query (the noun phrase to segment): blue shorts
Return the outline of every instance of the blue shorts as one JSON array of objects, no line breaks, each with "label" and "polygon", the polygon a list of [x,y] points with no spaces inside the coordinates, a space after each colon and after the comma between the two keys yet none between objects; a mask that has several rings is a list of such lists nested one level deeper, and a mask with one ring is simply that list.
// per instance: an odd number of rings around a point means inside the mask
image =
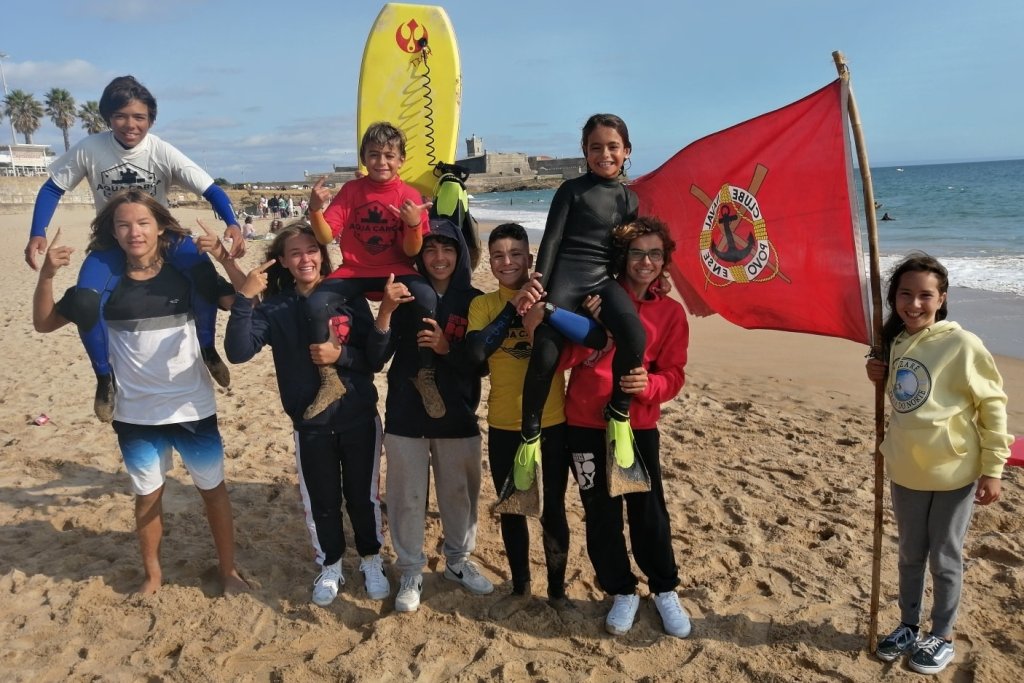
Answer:
[{"label": "blue shorts", "polygon": [[224,481],[224,452],[222,439],[218,429],[217,416],[213,415],[201,420],[163,425],[139,425],[116,421],[112,423],[118,440],[124,462],[131,479],[134,493],[138,495],[147,495],[156,491],[164,485],[165,475],[172,467],[172,449],[177,450],[196,487],[202,490],[211,490]]}]

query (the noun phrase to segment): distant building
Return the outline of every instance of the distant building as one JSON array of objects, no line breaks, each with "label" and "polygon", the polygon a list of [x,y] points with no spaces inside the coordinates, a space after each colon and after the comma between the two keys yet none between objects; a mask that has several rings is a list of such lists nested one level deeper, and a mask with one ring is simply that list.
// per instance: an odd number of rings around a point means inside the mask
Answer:
[{"label": "distant building", "polygon": [[48,167],[56,157],[48,145],[24,144],[0,145],[0,175],[11,176],[29,176],[46,175]]},{"label": "distant building", "polygon": [[485,151],[483,139],[478,137],[474,133],[471,137],[466,139],[467,151],[467,157],[471,158],[485,155]]}]

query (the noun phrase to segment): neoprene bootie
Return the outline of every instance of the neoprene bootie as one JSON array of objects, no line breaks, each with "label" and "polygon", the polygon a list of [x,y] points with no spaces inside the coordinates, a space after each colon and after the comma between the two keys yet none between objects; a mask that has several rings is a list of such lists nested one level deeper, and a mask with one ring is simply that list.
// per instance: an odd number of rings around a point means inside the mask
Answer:
[{"label": "neoprene bootie", "polygon": [[303,415],[303,419],[311,419],[320,414],[332,404],[343,397],[346,393],[346,389],[333,366],[318,366],[320,377],[320,386],[317,394],[313,401],[305,411]]}]

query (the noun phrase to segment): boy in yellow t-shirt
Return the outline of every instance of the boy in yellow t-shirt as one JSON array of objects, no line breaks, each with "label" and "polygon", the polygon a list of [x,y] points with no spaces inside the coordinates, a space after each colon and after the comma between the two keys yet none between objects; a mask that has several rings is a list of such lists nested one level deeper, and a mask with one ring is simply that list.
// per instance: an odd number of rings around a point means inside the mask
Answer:
[{"label": "boy in yellow t-shirt", "polygon": [[[521,287],[528,281],[532,262],[526,230],[518,224],[508,223],[499,226],[491,232],[488,242],[490,268],[499,284],[498,290],[475,298],[470,305],[467,350],[473,364],[488,363],[491,385],[488,403],[488,443],[490,468],[496,491],[500,490],[512,469],[515,454],[520,442],[522,390],[532,345],[516,311]],[[543,496],[542,530],[548,578],[548,600],[555,608],[572,607],[565,595],[564,585],[570,536],[565,511],[565,493],[571,465],[565,449],[564,376],[557,372],[545,403],[541,421]],[[512,600],[498,603],[499,619],[519,609],[530,594],[529,534],[526,516],[501,513],[500,526],[512,577]]]}]

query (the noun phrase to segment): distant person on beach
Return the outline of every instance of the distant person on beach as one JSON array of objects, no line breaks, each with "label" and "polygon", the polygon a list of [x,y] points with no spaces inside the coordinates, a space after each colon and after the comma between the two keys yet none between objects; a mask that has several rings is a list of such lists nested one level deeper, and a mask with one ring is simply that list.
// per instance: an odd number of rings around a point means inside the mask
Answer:
[{"label": "distant person on beach", "polygon": [[246,216],[244,220],[243,229],[243,238],[247,240],[254,239],[256,235],[255,228],[253,220],[251,216]]},{"label": "distant person on beach", "polygon": [[[995,362],[979,338],[947,319],[948,272],[936,259],[917,251],[895,266],[889,281],[887,296],[889,313],[882,330],[882,350],[888,360],[868,359],[866,373],[875,384],[884,383],[893,409],[881,448],[890,480],[892,505],[898,528],[900,624],[877,644],[876,656],[887,663],[909,654],[909,668],[923,674],[937,674],[954,658],[953,629],[960,602],[963,573],[963,546],[974,505],[988,505],[1000,499],[1002,473],[1013,438],[1007,432],[1007,398]],[[931,631],[925,637],[920,628],[926,565],[932,577]]]},{"label": "distant person on beach", "polygon": [[[642,364],[616,380],[613,345],[596,352],[577,346],[570,347],[567,363],[572,366],[566,396],[567,444],[585,510],[587,549],[600,587],[614,599],[606,618],[606,631],[619,636],[631,630],[640,602],[624,535],[623,505],[628,515],[630,549],[639,569],[646,575],[649,590],[666,632],[678,638],[688,637],[692,624],[675,591],[680,582],[672,544],[672,536],[661,475],[659,420],[661,404],[674,398],[683,386],[688,340],[688,325],[682,305],[664,295],[663,279],[675,245],[664,223],[651,217],[641,217],[613,230],[613,266],[620,288],[626,293],[645,330],[647,342]],[[651,478],[651,490],[610,497],[606,473],[609,455],[606,448],[604,407],[611,398],[614,382],[633,399],[630,421],[636,443],[636,453]],[[607,314],[601,297],[588,297],[584,305],[592,316],[604,323]],[[535,325],[536,307],[527,316],[529,326]]]},{"label": "distant person on beach", "polygon": [[[167,193],[173,185],[183,186],[206,198],[228,226],[224,236],[232,240],[232,255],[238,257],[245,253],[245,244],[229,199],[208,174],[174,147],[148,132],[157,116],[157,103],[152,94],[131,75],[114,78],[105,88],[99,102],[99,110],[111,131],[87,136],[54,162],[49,169],[50,176],[38,193],[33,214],[30,239],[25,250],[25,261],[36,270],[36,257],[45,251],[47,228],[64,193],[73,189],[84,179],[90,183],[97,212],[101,211],[116,192],[130,188],[140,189],[154,196],[161,205],[168,206]],[[81,318],[79,332],[97,377],[94,411],[101,421],[110,422],[115,400],[106,328],[102,323],[107,298],[125,272],[125,255],[115,242],[111,241],[108,248],[90,251],[79,272],[78,285],[83,293],[93,291],[93,297],[83,295],[79,302],[85,313]],[[216,306],[214,301],[198,298],[193,304],[203,357],[214,379],[223,386],[229,385],[230,374],[214,347]],[[167,253],[168,263],[197,283],[216,276],[208,257],[199,255],[187,232],[181,237],[174,236]]]},{"label": "distant person on beach", "polygon": [[[511,472],[520,442],[523,387],[532,347],[517,308],[528,295],[520,290],[529,282],[532,259],[526,230],[520,224],[506,223],[492,230],[488,239],[490,269],[498,284],[498,290],[476,298],[470,306],[467,342],[467,359],[470,364],[488,366],[490,377],[487,418],[489,465],[495,489],[499,494]],[[558,372],[549,384],[540,417],[540,439],[546,456],[541,461],[543,501],[541,521],[547,576],[547,599],[558,609],[571,606],[565,595],[565,577],[568,559],[570,532],[565,510],[565,493],[571,468],[565,449],[564,376]],[[511,573],[511,595],[499,602],[491,613],[494,618],[503,619],[524,606],[531,595],[528,519],[523,515],[502,513],[500,517],[500,530]]]},{"label": "distant person on beach", "polygon": [[891,218],[887,212],[886,211],[881,218],[882,221],[890,221],[895,219]]},{"label": "distant person on beach", "polygon": [[[367,169],[367,175],[346,183],[325,209],[330,193],[321,177],[313,186],[310,197],[309,218],[319,242],[326,245],[338,238],[343,264],[320,284],[308,299],[311,333],[315,342],[325,341],[327,333],[326,314],[335,306],[372,292],[381,292],[390,274],[409,289],[415,300],[400,311],[401,325],[426,331],[431,329],[423,320],[434,319],[438,298],[426,279],[415,270],[414,261],[429,230],[427,209],[432,205],[424,202],[418,191],[405,183],[398,175],[405,158],[405,135],[388,122],[377,122],[368,127],[360,143],[360,159]],[[444,417],[445,405],[435,383],[435,354],[429,347],[421,347],[419,371],[411,383],[420,394],[427,414],[434,418]],[[321,390],[307,409],[306,416],[311,417],[344,395],[344,388],[328,368],[321,368]],[[394,387],[400,392],[407,387]]]},{"label": "distant person on beach", "polygon": [[[588,167],[586,175],[563,182],[553,197],[538,255],[533,294],[518,312],[523,313],[535,302],[543,299],[559,308],[574,312],[588,295],[599,295],[603,302],[605,325],[617,341],[613,364],[615,380],[605,412],[609,449],[623,467],[631,466],[635,457],[629,419],[632,396],[621,388],[621,379],[641,363],[646,340],[636,309],[625,290],[610,277],[612,228],[632,221],[637,215],[638,197],[621,182],[631,149],[628,130],[622,118],[609,114],[594,114],[583,127],[581,143]],[[540,457],[540,418],[565,338],[549,325],[543,324],[536,331],[523,391],[521,441],[516,457],[517,488],[528,487],[537,461]]]},{"label": "distant person on beach", "polygon": [[[320,569],[313,583],[312,602],[323,607],[332,603],[344,581],[342,558],[346,547],[342,518],[343,502],[349,517],[367,595],[374,600],[383,600],[391,593],[380,553],[383,538],[380,501],[378,496],[381,432],[373,375],[382,366],[368,364],[365,350],[373,329],[373,317],[365,300],[359,299],[333,311],[330,340],[314,344],[305,326],[305,299],[331,270],[327,248],[318,244],[309,225],[295,221],[280,229],[266,250],[266,262],[245,276],[221,246],[212,249],[237,288],[225,335],[225,352],[232,363],[248,362],[265,346],[271,346],[280,400],[293,425],[296,466],[305,517]],[[348,388],[345,401],[336,401],[313,418],[304,418],[303,411],[319,387],[319,364],[330,368]],[[262,302],[254,305],[254,298],[263,294]]]},{"label": "distant person on beach", "polygon": [[[396,310],[413,302],[408,287],[390,276],[386,282],[369,354],[375,366],[393,357],[388,373],[384,445],[387,463],[387,486],[388,522],[401,579],[394,610],[406,613],[418,610],[423,588],[423,571],[428,561],[423,551],[431,475],[432,471],[443,535],[444,577],[479,595],[492,593],[493,585],[470,558],[476,546],[479,495],[481,483],[481,436],[476,412],[482,392],[479,367],[465,361],[466,320],[471,301],[481,292],[472,286],[469,250],[460,229],[446,218],[431,219],[430,232],[425,237],[416,264],[438,296],[437,316],[429,320],[429,330],[417,330],[411,326],[397,327],[390,324]],[[406,388],[420,370],[419,350],[426,347],[438,356],[434,375],[447,409],[441,418],[428,415],[419,396]]]},{"label": "distant person on beach", "polygon": [[[107,303],[103,325],[108,336],[118,396],[112,422],[135,495],[135,517],[145,576],[138,593],[154,594],[163,582],[159,554],[163,532],[162,498],[166,473],[171,469],[172,448],[178,451],[203,499],[218,558],[220,578],[225,594],[249,590],[235,568],[232,510],[224,480],[224,449],[217,423],[215,396],[211,379],[203,366],[195,324],[190,309],[194,284],[166,263],[169,251],[189,234],[160,202],[144,191],[132,189],[114,193],[92,223],[89,250],[102,251],[118,245],[126,257],[125,276],[121,278]],[[51,332],[94,313],[81,286],[69,288],[58,304],[54,302],[52,282],[57,270],[70,264],[72,248],[58,244],[59,228],[46,251],[33,299],[33,325],[38,332]]]}]

